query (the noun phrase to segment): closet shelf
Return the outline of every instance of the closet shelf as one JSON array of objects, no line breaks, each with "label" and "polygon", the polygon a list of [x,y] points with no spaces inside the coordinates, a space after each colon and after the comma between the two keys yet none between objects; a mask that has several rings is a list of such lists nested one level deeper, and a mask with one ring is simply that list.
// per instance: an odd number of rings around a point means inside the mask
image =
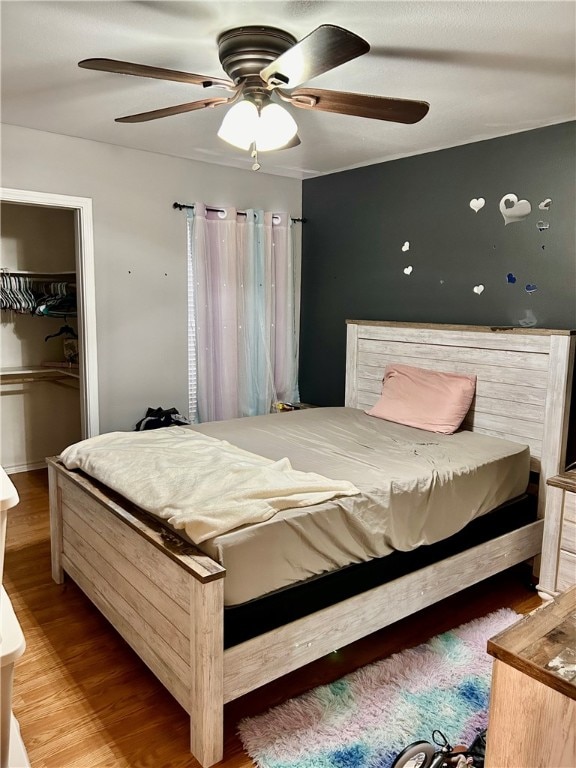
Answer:
[{"label": "closet shelf", "polygon": [[[44,363],[40,366],[33,366],[11,367],[0,368],[0,383],[12,383],[28,381],[60,381],[68,377],[79,379],[79,369],[62,363]],[[67,367],[59,367],[63,365]]]},{"label": "closet shelf", "polygon": [[11,269],[3,267],[0,270],[3,273],[15,276],[47,277],[68,276],[76,276],[76,270],[48,271],[26,270]]}]

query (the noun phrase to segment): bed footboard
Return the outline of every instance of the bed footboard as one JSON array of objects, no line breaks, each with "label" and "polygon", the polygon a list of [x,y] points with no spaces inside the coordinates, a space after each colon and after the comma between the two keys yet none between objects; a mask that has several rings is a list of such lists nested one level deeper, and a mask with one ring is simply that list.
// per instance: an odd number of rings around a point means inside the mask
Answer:
[{"label": "bed footboard", "polygon": [[223,568],[184,543],[175,542],[172,551],[160,531],[152,529],[135,514],[121,506],[80,475],[68,472],[57,460],[49,459],[52,572],[55,582],[62,583],[66,572],[117,630],[190,716],[190,751],[205,768],[219,762],[223,754]]}]

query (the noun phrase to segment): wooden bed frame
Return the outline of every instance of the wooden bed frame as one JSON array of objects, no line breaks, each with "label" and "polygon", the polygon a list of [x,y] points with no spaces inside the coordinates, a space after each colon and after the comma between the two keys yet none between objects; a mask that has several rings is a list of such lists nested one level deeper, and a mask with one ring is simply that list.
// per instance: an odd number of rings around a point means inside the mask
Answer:
[{"label": "wooden bed frame", "polygon": [[[161,533],[161,526],[80,474],[66,470],[55,457],[48,460],[49,468],[53,579],[62,584],[66,572],[82,589],[190,715],[191,753],[206,768],[223,758],[223,705],[266,683],[507,568],[543,552],[539,588],[555,583],[547,569],[545,528],[554,532],[555,521],[540,519],[531,524],[225,650],[223,646],[223,581],[226,569],[189,546],[176,546]],[[476,397],[466,427],[530,445],[532,469],[539,473],[539,518],[545,518],[546,479],[564,468],[575,337],[568,331],[348,321],[346,385],[346,406],[364,408],[378,399],[384,366],[393,361],[441,370],[475,373],[478,378]]]}]

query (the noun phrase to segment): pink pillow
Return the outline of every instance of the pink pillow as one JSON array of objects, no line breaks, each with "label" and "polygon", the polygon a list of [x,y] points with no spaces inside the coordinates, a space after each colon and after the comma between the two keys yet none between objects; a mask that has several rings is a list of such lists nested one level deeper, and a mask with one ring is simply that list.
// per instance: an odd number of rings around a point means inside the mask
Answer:
[{"label": "pink pillow", "polygon": [[456,431],[462,422],[468,411],[475,393],[476,376],[440,372],[399,364],[386,366],[384,376],[381,397],[374,407],[365,412],[369,415],[425,430],[441,433],[450,434]]}]

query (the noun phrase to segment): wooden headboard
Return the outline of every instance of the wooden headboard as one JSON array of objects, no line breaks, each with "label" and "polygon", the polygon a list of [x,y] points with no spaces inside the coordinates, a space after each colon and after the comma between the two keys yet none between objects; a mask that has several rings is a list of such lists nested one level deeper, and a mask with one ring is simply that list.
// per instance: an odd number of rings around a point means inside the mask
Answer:
[{"label": "wooden headboard", "polygon": [[401,363],[435,370],[477,374],[476,396],[464,424],[465,428],[526,444],[531,448],[531,469],[540,473],[541,486],[548,477],[558,474],[565,467],[569,409],[576,337],[575,331],[452,325],[347,320],[346,406],[365,409],[371,406],[378,400],[385,366],[390,363]]}]

